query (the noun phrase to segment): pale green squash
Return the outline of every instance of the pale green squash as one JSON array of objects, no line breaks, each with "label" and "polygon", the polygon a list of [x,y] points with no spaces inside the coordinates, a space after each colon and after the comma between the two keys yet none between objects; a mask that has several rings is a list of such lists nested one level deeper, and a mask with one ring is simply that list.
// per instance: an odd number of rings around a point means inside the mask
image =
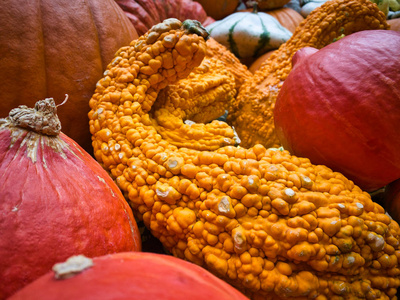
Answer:
[{"label": "pale green squash", "polygon": [[212,37],[225,46],[239,58],[244,58],[257,57],[271,50],[279,48],[280,45],[285,42],[291,37],[292,33],[281,25],[278,20],[266,13],[253,11],[255,12],[237,12],[230,15],[221,20],[214,22],[206,27]]}]

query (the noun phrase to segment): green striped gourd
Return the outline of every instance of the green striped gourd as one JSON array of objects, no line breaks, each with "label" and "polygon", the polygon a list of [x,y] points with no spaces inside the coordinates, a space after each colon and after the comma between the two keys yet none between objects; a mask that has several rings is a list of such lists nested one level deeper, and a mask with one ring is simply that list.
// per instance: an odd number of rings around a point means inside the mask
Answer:
[{"label": "green striped gourd", "polygon": [[230,15],[207,26],[206,28],[214,39],[225,46],[239,58],[244,58],[257,57],[271,50],[279,48],[280,45],[285,42],[291,37],[292,33],[281,25],[278,20],[266,13],[254,11],[252,12],[237,12]]}]

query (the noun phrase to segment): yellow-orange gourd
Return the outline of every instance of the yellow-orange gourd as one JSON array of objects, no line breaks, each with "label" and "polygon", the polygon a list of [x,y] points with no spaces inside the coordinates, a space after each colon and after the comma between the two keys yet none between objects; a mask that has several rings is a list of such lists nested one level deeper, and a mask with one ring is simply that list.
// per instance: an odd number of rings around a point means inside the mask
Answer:
[{"label": "yellow-orange gourd", "polygon": [[[292,156],[286,151],[271,149],[258,145],[248,149],[234,146],[224,146],[215,150],[207,149],[208,142],[213,139],[212,133],[207,132],[208,140],[201,133],[194,148],[190,142],[179,148],[159,133],[152,114],[152,109],[161,89],[188,75],[202,60],[206,53],[205,33],[199,26],[190,22],[183,24],[176,20],[165,20],[127,47],[121,48],[98,84],[90,103],[91,110],[89,114],[95,157],[112,176],[133,208],[136,214],[173,255],[201,265],[241,290],[253,299],[393,299],[400,284],[400,258],[399,225],[387,215],[382,207],[372,201],[370,196],[343,176],[324,166],[312,165],[308,159]],[[201,144],[204,150],[198,150]]]}]

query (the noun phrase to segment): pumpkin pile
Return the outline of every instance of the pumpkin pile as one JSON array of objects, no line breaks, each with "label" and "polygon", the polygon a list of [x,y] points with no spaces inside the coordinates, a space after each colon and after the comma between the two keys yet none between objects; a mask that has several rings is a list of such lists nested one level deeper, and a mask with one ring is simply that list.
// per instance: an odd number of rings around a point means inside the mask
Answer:
[{"label": "pumpkin pile", "polygon": [[[102,68],[89,98],[80,98],[88,107],[84,111],[89,120],[84,129],[72,120],[59,120],[55,111],[62,111],[74,98],[58,106],[46,95],[33,108],[23,105],[13,109],[5,119],[0,119],[0,167],[6,179],[0,186],[1,205],[0,232],[5,233],[0,242],[0,299],[55,299],[108,299],[121,298],[194,299],[396,299],[400,281],[400,229],[396,203],[400,193],[398,157],[399,91],[398,53],[400,34],[389,30],[387,16],[370,0],[329,0],[290,25],[270,15],[289,11],[293,1],[256,1],[240,4],[238,0],[222,1],[224,9],[215,10],[214,1],[169,1],[165,7],[157,0],[116,0],[101,9],[116,13],[133,38],[118,47]],[[346,132],[340,125],[327,123],[332,119],[342,120],[359,137],[361,146],[347,151],[338,135],[331,144],[321,138],[322,147],[306,134],[323,132],[323,138]],[[90,130],[92,157],[60,130],[63,123],[75,130]],[[161,245],[163,250],[147,247],[145,253],[136,221],[140,222]],[[235,34],[255,19],[264,30],[247,40],[253,32]],[[378,114],[373,124],[385,124],[375,130],[357,126],[361,119]],[[272,45],[271,25],[288,35]],[[377,177],[363,174],[372,164],[383,168]],[[61,12],[65,6],[58,0],[48,5]],[[249,70],[253,61],[266,55],[257,68]],[[315,152],[299,152],[303,144]],[[352,173],[340,168],[340,158]],[[9,105],[25,104],[23,97]],[[15,65],[9,65],[11,74],[18,71]],[[329,160],[318,161],[316,153]],[[369,73],[362,77],[359,73],[367,69]],[[338,131],[329,132],[325,125]],[[121,26],[113,24],[116,33]],[[356,118],[350,112],[356,108]],[[337,71],[343,63],[344,71]],[[50,66],[59,72],[62,68]]]}]

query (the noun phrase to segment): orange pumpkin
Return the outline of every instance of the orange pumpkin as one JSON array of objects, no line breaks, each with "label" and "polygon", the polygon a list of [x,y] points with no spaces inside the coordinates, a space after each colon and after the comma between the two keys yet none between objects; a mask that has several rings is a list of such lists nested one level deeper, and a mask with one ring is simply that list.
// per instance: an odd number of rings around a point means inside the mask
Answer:
[{"label": "orange pumpkin", "polygon": [[113,0],[98,1],[94,0],[39,0],[35,1],[13,0],[3,0],[0,12],[0,81],[2,85],[0,92],[0,117],[4,117],[13,108],[21,104],[33,107],[37,99],[54,98],[56,102],[60,102],[65,98],[65,94],[69,94],[69,100],[58,113],[63,126],[62,131],[77,142],[87,151],[92,153],[91,140],[88,123],[87,113],[89,109],[88,102],[95,88],[96,83],[117,50],[139,36],[135,29],[123,12]]},{"label": "orange pumpkin", "polygon": [[274,49],[264,54],[259,57],[254,61],[250,64],[249,69],[250,72],[254,74],[261,66],[263,62],[269,58],[276,50],[277,49]]},{"label": "orange pumpkin", "polygon": [[271,15],[277,19],[282,25],[293,33],[297,27],[304,19],[304,17],[299,13],[293,9],[288,7],[283,7],[277,9],[266,11],[265,12]]},{"label": "orange pumpkin", "polygon": [[390,26],[390,28],[391,30],[400,31],[400,18],[395,18],[397,19],[391,19],[387,20],[387,21]]},{"label": "orange pumpkin", "polygon": [[238,6],[240,2],[240,0],[220,0],[214,1],[216,0],[195,0],[195,1],[200,3],[203,7],[207,14],[216,20],[220,20],[234,12]]}]

